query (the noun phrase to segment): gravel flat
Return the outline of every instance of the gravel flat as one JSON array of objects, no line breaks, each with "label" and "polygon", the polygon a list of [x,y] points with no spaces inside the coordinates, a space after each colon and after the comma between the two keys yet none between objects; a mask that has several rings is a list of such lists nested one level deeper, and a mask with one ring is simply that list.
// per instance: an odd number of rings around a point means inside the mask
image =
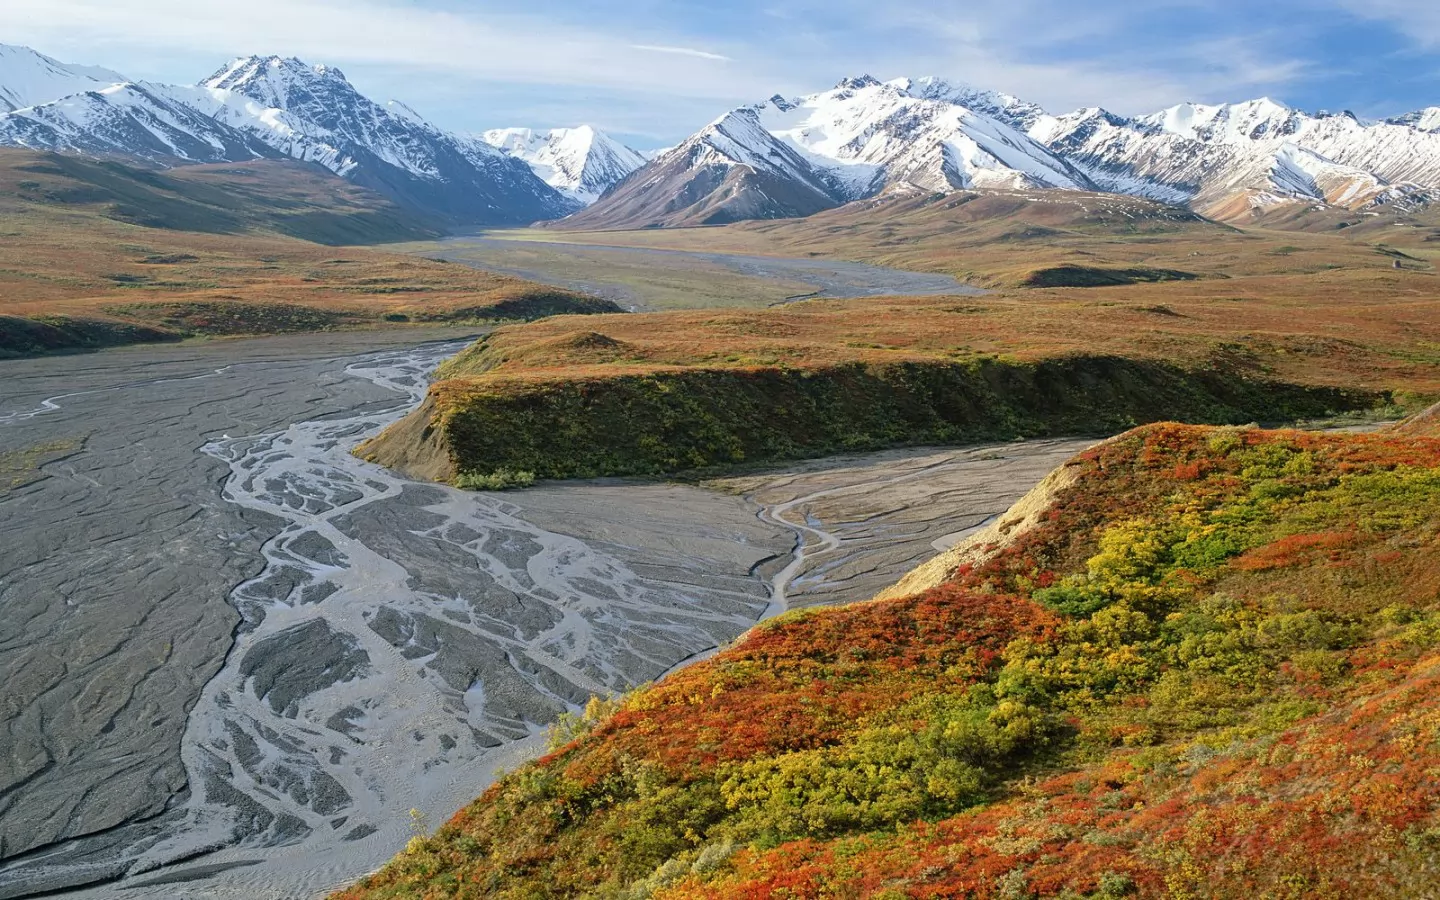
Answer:
[{"label": "gravel flat", "polygon": [[[943,274],[913,272],[842,260],[754,256],[738,254],[567,243],[463,235],[437,242],[425,256],[479,267],[601,296],[637,311],[648,309],[644,291],[639,290],[632,277],[644,278],[651,290],[671,283],[676,273],[690,270],[729,273],[759,282],[791,284],[795,293],[769,305],[815,298],[859,298],[885,296],[925,296],[978,295],[986,292]],[[517,251],[530,251],[528,263],[516,264]],[[632,267],[645,274],[636,277],[627,273]],[[734,288],[743,294],[745,281]]]},{"label": "gravel flat", "polygon": [[310,898],[378,866],[410,837],[412,807],[436,825],[488,786],[497,767],[512,767],[542,749],[545,726],[588,698],[657,678],[788,607],[866,599],[964,532],[1003,510],[1082,443],[1056,442],[893,452],[791,466],[721,484],[722,490],[621,480],[549,484],[516,493],[478,494],[407,481],[349,455],[350,448],[408,410],[424,393],[428,371],[463,345],[454,331],[338,334],[154,348],[0,364],[0,454],[67,440],[78,448],[43,465],[43,479],[0,493],[0,744],[0,898],[66,890],[64,897]]}]

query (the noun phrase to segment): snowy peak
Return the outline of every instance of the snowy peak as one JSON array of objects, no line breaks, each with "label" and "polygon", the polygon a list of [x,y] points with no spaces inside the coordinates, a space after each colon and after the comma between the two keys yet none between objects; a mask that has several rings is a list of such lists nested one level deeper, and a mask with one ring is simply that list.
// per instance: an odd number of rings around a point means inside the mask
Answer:
[{"label": "snowy peak", "polygon": [[589,125],[537,131],[527,128],[506,128],[487,131],[480,137],[484,143],[525,162],[539,178],[571,199],[587,205],[593,202],[614,185],[645,164],[646,160],[640,153]]},{"label": "snowy peak", "polygon": [[250,56],[236,59],[201,83],[206,88],[228,90],[263,103],[268,107],[287,110],[294,104],[309,102],[317,90],[326,93],[341,91],[359,96],[340,70],[323,64],[311,66],[296,58]]},{"label": "snowy peak", "polygon": [[127,80],[124,76],[104,68],[66,64],[39,53],[27,47],[0,44],[0,113],[42,104],[82,92],[99,90]]},{"label": "snowy peak", "polygon": [[475,217],[496,222],[532,221],[564,215],[578,206],[537,178],[528,166],[479,141],[458,137],[433,126],[411,107],[394,99],[382,105],[361,94],[337,68],[276,56],[253,56],[235,59],[202,82],[199,89],[209,94],[211,114],[254,134],[291,157],[315,161],[340,174],[412,202],[469,220]]},{"label": "snowy peak", "polygon": [[1141,124],[1172,134],[1198,141],[1232,143],[1288,137],[1300,130],[1307,118],[1303,113],[1267,98],[1235,104],[1209,105],[1185,103],[1137,120]]},{"label": "snowy peak", "polygon": [[1430,107],[1387,120],[1388,124],[1406,126],[1429,133],[1440,133],[1440,107]]},{"label": "snowy peak", "polygon": [[871,87],[879,86],[881,82],[869,74],[866,74],[855,77],[848,77],[841,80],[835,87],[836,92],[860,90]]},{"label": "snowy peak", "polygon": [[916,98],[949,102],[995,118],[1021,131],[1027,130],[1048,113],[1038,105],[1006,93],[979,89],[936,76],[924,76],[916,79],[904,78],[895,80],[889,83]]},{"label": "snowy peak", "polygon": [[[659,156],[576,221],[612,227],[658,224],[684,224],[803,215],[888,191],[945,192],[968,188],[1092,190],[1086,175],[1013,124],[1044,113],[1039,108],[1007,95],[975,91],[933,78],[882,82],[868,74],[844,79],[830,90],[797,98],[777,97],[725,113],[675,148]],[[986,108],[970,108],[955,101],[963,96]]]},{"label": "snowy peak", "polygon": [[[1039,187],[1078,189],[1088,186],[1082,174],[1005,120],[955,102],[956,94],[980,97],[980,93],[955,87],[938,79],[900,80],[883,83],[867,75],[843,81],[836,89],[781,104],[771,101],[756,107],[762,127],[801,153],[814,165],[829,170],[851,199],[863,197],[882,187],[901,183],[936,191],[975,187],[1010,188]],[[997,95],[990,98],[995,106],[1001,103]]]}]

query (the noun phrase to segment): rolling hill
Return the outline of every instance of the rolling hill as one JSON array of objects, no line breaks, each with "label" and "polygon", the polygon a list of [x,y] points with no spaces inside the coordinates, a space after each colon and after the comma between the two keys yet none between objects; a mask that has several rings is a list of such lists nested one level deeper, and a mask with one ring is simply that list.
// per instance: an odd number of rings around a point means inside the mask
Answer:
[{"label": "rolling hill", "polygon": [[434,237],[440,227],[382,196],[305,162],[270,160],[158,169],[52,153],[0,149],[0,354],[11,355],[181,338],[201,334],[254,334],[386,324],[528,318],[560,312],[619,311],[614,304],[518,279],[352,245]]}]

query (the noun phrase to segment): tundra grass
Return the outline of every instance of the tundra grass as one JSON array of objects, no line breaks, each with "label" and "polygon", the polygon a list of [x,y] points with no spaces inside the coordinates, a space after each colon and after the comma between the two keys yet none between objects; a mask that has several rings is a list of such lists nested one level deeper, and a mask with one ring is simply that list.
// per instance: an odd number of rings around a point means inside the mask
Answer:
[{"label": "tundra grass", "polygon": [[259,334],[363,325],[534,318],[559,312],[620,311],[614,304],[520,279],[370,248],[325,246],[336,241],[396,240],[436,234],[377,196],[305,166],[275,163],[185,168],[166,173],[29,151],[0,150],[0,355],[93,348],[133,342],[176,339],[195,334]]},{"label": "tundra grass", "polygon": [[77,440],[62,440],[11,451],[0,452],[0,493],[16,489],[42,478],[41,466],[62,458],[80,447],[81,442]]}]

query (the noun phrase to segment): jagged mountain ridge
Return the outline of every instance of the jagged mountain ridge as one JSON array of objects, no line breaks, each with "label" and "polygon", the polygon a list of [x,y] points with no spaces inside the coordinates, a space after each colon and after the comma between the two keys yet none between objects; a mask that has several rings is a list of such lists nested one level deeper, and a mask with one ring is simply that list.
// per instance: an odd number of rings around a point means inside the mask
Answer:
[{"label": "jagged mountain ridge", "polygon": [[846,79],[831,90],[792,99],[780,97],[729,111],[674,148],[641,154],[588,127],[541,132],[504,128],[478,136],[451,135],[400,102],[376,103],[354,89],[338,69],[277,57],[239,57],[196,86],[128,82],[111,70],[64,64],[25,48],[0,46],[0,144],[94,155],[117,154],[161,164],[291,158],[308,162],[456,224],[516,224],[559,217],[600,199],[565,224],[585,228],[717,223],[741,219],[801,216],[883,193],[941,193],[964,189],[1086,190],[1144,196],[1236,222],[1273,208],[1308,204],[1360,213],[1424,206],[1440,195],[1440,106],[1368,123],[1348,113],[1307,113],[1265,98],[1237,104],[1181,104],[1148,116],[1128,118],[1092,107],[1057,117],[1018,97],[930,77],[881,82],[868,76]]},{"label": "jagged mountain ridge", "polygon": [[1440,135],[1416,126],[1427,121],[1425,111],[1401,119],[1369,124],[1348,113],[1308,114],[1266,98],[1243,103],[1215,105],[1182,104],[1151,115],[1129,119],[1096,108],[1036,121],[1029,133],[1083,169],[1104,189],[1138,194],[1211,212],[1222,210],[1233,218],[1240,200],[1254,208],[1286,202],[1318,202],[1356,211],[1394,203],[1425,203],[1440,186]]},{"label": "jagged mountain ridge", "polygon": [[718,223],[737,219],[801,216],[885,191],[1038,188],[1128,194],[1185,206],[1228,220],[1242,220],[1271,206],[1311,202],[1355,212],[1423,206],[1440,194],[1440,108],[1433,107],[1381,122],[1367,123],[1348,113],[1308,114],[1268,99],[1221,105],[1182,104],[1149,116],[1126,118],[1095,107],[1057,117],[1020,98],[931,77],[880,82],[867,76],[843,81],[831,91],[791,100],[780,97],[730,112],[652,162],[596,206],[566,221],[565,227],[622,227]]},{"label": "jagged mountain ridge", "polygon": [[63,63],[25,47],[0,44],[0,114],[61,98],[85,91],[101,89],[127,80],[123,75],[104,68]]},{"label": "jagged mountain ridge", "polygon": [[1007,109],[1007,120],[967,108],[946,98],[963,90],[936,79],[884,82],[866,76],[843,80],[832,90],[791,100],[778,95],[764,102],[730,111],[676,147],[656,157],[591,208],[567,220],[566,227],[610,227],[721,223],[740,219],[803,216],[889,190],[933,192],[975,188],[1025,188],[1094,189],[1085,174],[1012,125],[1030,112],[1022,101],[1002,95],[971,92],[995,109]]},{"label": "jagged mountain ridge", "polygon": [[251,56],[236,59],[196,86],[123,82],[81,92],[0,115],[0,144],[61,152],[135,157],[159,164],[230,162],[270,158],[290,158],[318,164],[357,184],[379,191],[409,208],[455,224],[516,225],[565,215],[579,206],[538,179],[526,164],[479,142],[463,139],[437,128],[401,103],[378,104],[357,91],[337,68],[307,65],[296,59]]},{"label": "jagged mountain ridge", "polygon": [[648,161],[642,154],[592,126],[584,125],[572,128],[558,128],[542,131],[519,127],[488,130],[479,136],[480,141],[525,162],[539,178],[572,200],[588,205]]}]

